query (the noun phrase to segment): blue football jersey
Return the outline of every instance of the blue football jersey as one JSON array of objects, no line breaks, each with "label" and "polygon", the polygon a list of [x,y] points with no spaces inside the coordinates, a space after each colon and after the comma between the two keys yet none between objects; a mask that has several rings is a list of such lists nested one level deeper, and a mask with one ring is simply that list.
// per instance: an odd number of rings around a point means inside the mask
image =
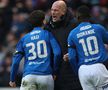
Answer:
[{"label": "blue football jersey", "polygon": [[[37,27],[33,29],[34,30],[24,36],[18,43],[16,49],[16,53],[13,57],[13,61],[11,71],[11,81],[14,81],[15,79],[15,75],[18,69],[19,62],[21,61],[22,57],[24,57],[25,58],[24,63],[24,67],[23,76],[27,75],[28,74],[45,75],[52,74],[53,72],[53,71],[51,64],[52,60],[54,64],[54,66],[53,64],[54,70],[55,73],[58,69],[60,61],[61,53],[60,47],[59,46],[57,42],[51,33],[46,30],[41,29],[40,27]],[[53,58],[51,58],[52,56],[53,53]]]},{"label": "blue football jersey", "polygon": [[[78,66],[79,66],[83,64],[87,64],[88,66],[88,64],[101,63],[107,60],[108,60],[108,57],[104,44],[108,44],[108,32],[106,32],[105,28],[102,26],[98,24],[91,24],[88,22],[83,22],[80,24],[74,29],[70,32],[68,39],[68,47],[70,48],[68,48],[70,63],[71,61],[72,65],[73,63],[76,68],[78,64]],[[76,57],[78,57],[77,61],[76,58]]]}]

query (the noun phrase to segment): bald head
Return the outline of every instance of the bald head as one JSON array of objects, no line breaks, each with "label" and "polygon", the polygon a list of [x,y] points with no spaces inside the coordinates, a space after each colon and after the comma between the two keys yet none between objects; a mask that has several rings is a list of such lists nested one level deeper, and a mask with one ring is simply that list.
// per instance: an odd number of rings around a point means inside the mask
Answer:
[{"label": "bald head", "polygon": [[65,15],[65,14],[67,10],[67,6],[65,2],[61,0],[57,1],[55,1],[52,6],[51,10],[52,18],[54,22],[59,20],[61,16]]},{"label": "bald head", "polygon": [[61,0],[57,1],[55,1],[52,6],[52,7],[56,6],[60,8],[58,9],[60,9],[64,12],[66,12],[67,6],[65,2]]}]

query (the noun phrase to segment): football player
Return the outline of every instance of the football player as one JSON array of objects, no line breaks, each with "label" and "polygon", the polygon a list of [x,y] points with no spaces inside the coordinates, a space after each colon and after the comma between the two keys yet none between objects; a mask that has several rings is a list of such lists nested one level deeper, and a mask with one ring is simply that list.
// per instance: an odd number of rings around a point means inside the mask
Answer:
[{"label": "football player", "polygon": [[[45,16],[44,12],[40,11],[41,10],[36,10],[31,13],[28,19],[28,23],[33,27],[33,30],[29,33],[24,36],[18,43],[16,49],[16,51],[13,57],[12,67],[11,70],[10,83],[9,83],[11,87],[16,87],[15,81],[15,77],[17,73],[20,61],[21,61],[22,57],[26,58],[25,59],[24,64],[23,76],[21,84],[20,90],[53,90],[54,88],[54,83],[52,75],[56,75],[59,67],[60,59],[61,55],[61,51],[59,46],[57,42],[51,33],[46,30],[43,30],[43,24]],[[53,59],[52,57],[53,55]]]},{"label": "football player", "polygon": [[[68,48],[69,60],[73,67],[78,73],[79,79],[82,86],[83,90],[108,90],[108,71],[105,65],[108,61],[108,55],[104,44],[108,44],[108,33],[102,25],[98,24],[93,24],[89,21],[91,21],[90,9],[86,6],[82,6],[78,8],[77,16],[78,20],[80,23],[76,28],[71,31],[69,36],[68,39]],[[78,58],[78,59],[76,58],[77,56]]]}]

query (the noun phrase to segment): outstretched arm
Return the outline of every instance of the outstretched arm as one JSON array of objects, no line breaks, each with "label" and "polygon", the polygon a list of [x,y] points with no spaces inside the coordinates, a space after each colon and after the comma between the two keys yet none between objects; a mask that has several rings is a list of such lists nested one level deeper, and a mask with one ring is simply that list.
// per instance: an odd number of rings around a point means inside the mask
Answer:
[{"label": "outstretched arm", "polygon": [[16,87],[15,80],[16,75],[19,67],[19,64],[22,59],[22,58],[24,55],[22,46],[22,42],[20,40],[17,45],[15,54],[13,55],[12,62],[11,70],[10,77],[10,83],[9,83],[11,87]]}]

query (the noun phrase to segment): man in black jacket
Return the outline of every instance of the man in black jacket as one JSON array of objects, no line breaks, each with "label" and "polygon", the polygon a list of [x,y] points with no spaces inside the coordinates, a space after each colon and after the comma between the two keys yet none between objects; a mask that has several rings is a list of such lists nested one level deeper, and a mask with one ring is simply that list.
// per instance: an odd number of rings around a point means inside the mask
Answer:
[{"label": "man in black jacket", "polygon": [[[61,47],[62,52],[62,56],[66,55],[67,51],[67,38],[71,30],[76,26],[76,22],[75,17],[74,19],[70,10],[68,10],[68,9],[65,2],[63,1],[58,0],[60,1],[55,1],[52,6],[51,9],[51,17],[48,24],[47,24],[45,28],[51,32],[52,32],[55,37],[60,45]],[[73,71],[73,69],[72,71],[69,63],[64,61],[65,60],[62,60],[60,70],[58,75],[55,81],[55,90],[82,90],[79,82],[78,77],[76,77]]]}]

